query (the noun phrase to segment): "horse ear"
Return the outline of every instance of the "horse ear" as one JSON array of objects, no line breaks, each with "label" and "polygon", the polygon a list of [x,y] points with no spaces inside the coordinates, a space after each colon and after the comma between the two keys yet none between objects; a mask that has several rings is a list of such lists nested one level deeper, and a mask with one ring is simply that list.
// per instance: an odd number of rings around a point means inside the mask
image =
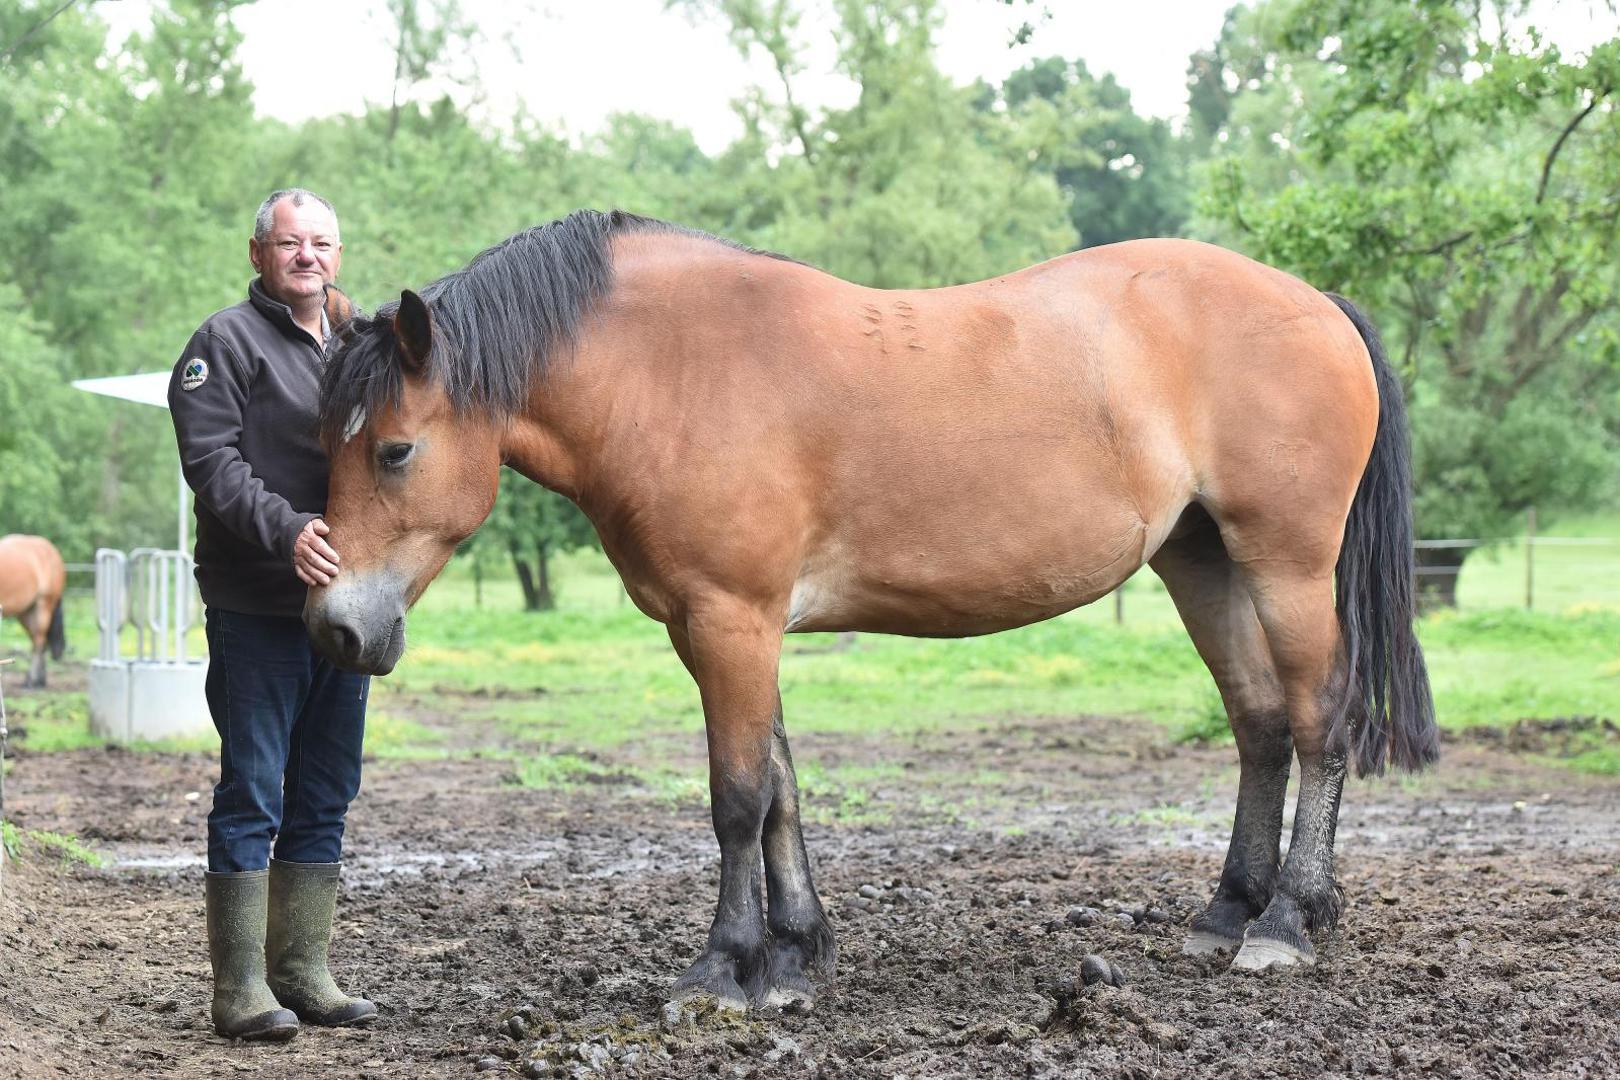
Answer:
[{"label": "horse ear", "polygon": [[352,322],[356,310],[350,298],[335,285],[329,283],[324,286],[325,292],[324,311],[331,336],[341,344],[346,342],[353,337]]},{"label": "horse ear", "polygon": [[353,317],[354,305],[344,292],[333,284],[327,282],[324,286],[325,295],[324,308],[330,327],[337,328]]},{"label": "horse ear", "polygon": [[425,370],[432,343],[432,330],[431,319],[426,303],[415,293],[407,289],[402,291],[400,302],[394,317],[394,330],[404,361],[405,370],[413,374],[420,374]]}]

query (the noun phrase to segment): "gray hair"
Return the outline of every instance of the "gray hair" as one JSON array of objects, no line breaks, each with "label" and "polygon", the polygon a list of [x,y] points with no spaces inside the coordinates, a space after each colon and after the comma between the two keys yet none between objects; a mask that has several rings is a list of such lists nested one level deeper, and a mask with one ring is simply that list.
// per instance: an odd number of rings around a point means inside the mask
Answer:
[{"label": "gray hair", "polygon": [[335,222],[337,215],[336,210],[327,199],[311,191],[302,188],[279,189],[271,193],[263,202],[256,213],[253,238],[261,244],[267,241],[273,224],[273,214],[275,205],[286,198],[296,207],[311,201],[318,203],[332,213]]}]

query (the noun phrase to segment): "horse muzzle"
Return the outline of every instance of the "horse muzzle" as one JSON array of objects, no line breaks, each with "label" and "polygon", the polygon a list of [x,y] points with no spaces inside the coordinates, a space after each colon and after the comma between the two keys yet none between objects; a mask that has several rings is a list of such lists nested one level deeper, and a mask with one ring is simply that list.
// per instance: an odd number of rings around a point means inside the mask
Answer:
[{"label": "horse muzzle", "polygon": [[405,649],[405,583],[385,571],[366,575],[344,575],[330,585],[309,590],[303,616],[312,643],[334,664],[347,670],[379,676],[391,673]]}]

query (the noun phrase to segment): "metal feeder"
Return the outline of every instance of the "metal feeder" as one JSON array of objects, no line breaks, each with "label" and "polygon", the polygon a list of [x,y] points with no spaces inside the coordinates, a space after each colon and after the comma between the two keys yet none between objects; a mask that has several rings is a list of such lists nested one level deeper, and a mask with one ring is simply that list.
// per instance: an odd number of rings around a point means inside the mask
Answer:
[{"label": "metal feeder", "polygon": [[[100,645],[98,657],[91,663],[89,681],[91,732],[114,743],[128,743],[203,732],[212,726],[205,695],[206,659],[187,656],[186,634],[199,620],[200,606],[193,581],[191,557],[183,552],[143,548],[128,553],[104,548],[96,552],[96,598]],[[125,642],[133,637],[134,655],[126,655]]]}]

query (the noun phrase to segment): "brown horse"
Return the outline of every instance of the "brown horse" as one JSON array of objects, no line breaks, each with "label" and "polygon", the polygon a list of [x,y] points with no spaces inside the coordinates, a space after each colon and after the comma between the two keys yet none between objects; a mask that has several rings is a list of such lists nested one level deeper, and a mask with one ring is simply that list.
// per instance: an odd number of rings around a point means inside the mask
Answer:
[{"label": "brown horse", "polygon": [[11,534],[0,538],[0,611],[18,620],[28,634],[32,645],[32,658],[24,687],[42,687],[46,685],[45,652],[48,645],[53,659],[60,660],[65,646],[62,605],[66,576],[63,559],[55,547],[45,537]]},{"label": "brown horse", "polygon": [[[1191,925],[1188,950],[1238,949],[1234,964],[1251,969],[1312,961],[1311,931],[1332,927],[1342,908],[1331,853],[1348,758],[1364,772],[1432,762],[1438,745],[1424,664],[1413,633],[1410,485],[1402,395],[1371,328],[1350,304],[1237,254],[1186,240],[1144,240],[1078,253],[985,282],[928,291],[879,291],[663,222],[584,210],[491,248],[467,267],[351,326],[328,364],[321,417],[333,463],[327,516],[343,570],[330,586],[311,590],[304,615],[313,638],[340,665],[386,674],[403,652],[405,611],[491,509],[502,463],[574,500],[591,519],[636,605],[662,623],[700,690],[708,736],[713,821],[721,852],[720,900],[705,950],[674,986],[677,996],[708,992],[729,1006],[812,997],[811,972],[831,968],[833,937],[810,877],[777,685],[783,633],[850,630],[924,636],[976,636],[1046,619],[1105,596],[1146,562],[1161,576],[1224,698],[1242,762],[1233,839],[1213,902]],[[1293,754],[1302,767],[1292,846],[1281,864],[1278,838]]]}]

